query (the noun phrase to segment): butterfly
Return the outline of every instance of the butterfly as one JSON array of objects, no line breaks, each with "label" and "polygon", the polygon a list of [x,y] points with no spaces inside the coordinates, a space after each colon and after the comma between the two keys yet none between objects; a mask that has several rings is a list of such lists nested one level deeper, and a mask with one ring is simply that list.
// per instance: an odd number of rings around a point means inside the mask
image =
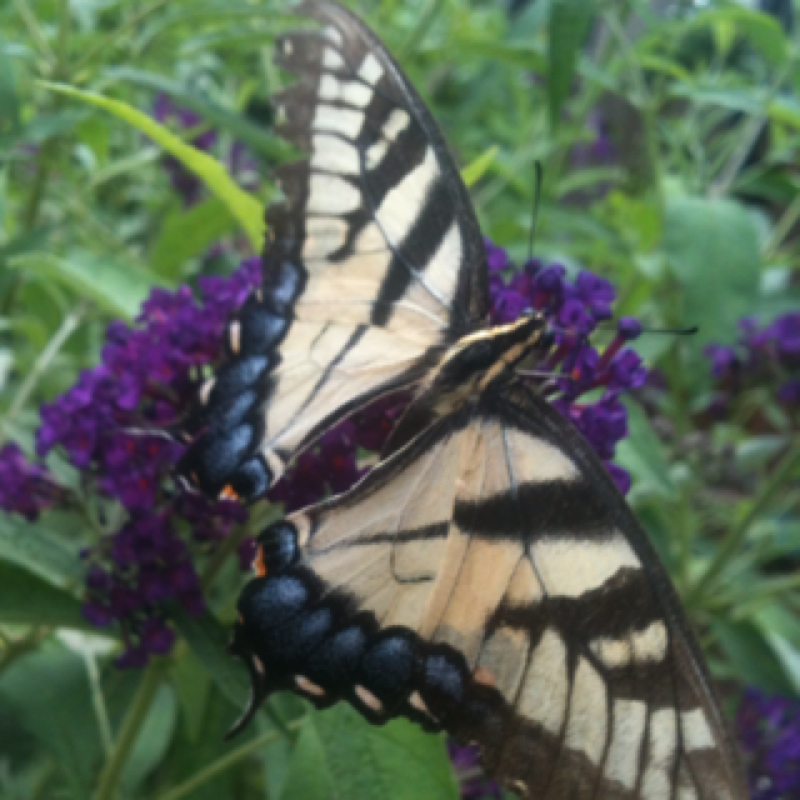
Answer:
[{"label": "butterfly", "polygon": [[351,490],[274,523],[259,536],[255,577],[240,595],[231,651],[246,664],[252,683],[252,700],[233,732],[244,726],[271,691],[292,689],[321,709],[344,699],[378,725],[398,715],[480,746],[485,769],[522,797],[543,800],[742,800],[747,796],[736,753],[697,645],[665,571],[647,538],[598,458],[576,429],[515,372],[519,362],[553,343],[543,315],[528,312],[511,324],[491,327],[485,246],[467,193],[437,126],[419,96],[378,38],[353,14],[331,1],[312,0],[297,7],[320,28],[287,33],[276,42],[276,64],[296,74],[298,80],[275,98],[281,134],[309,157],[276,170],[284,201],[269,208],[262,284],[226,327],[227,361],[202,391],[205,432],[189,449],[179,468],[186,484],[215,496],[254,500],[277,481],[294,458],[350,413],[397,389],[414,389],[414,401],[398,423],[377,466]]}]

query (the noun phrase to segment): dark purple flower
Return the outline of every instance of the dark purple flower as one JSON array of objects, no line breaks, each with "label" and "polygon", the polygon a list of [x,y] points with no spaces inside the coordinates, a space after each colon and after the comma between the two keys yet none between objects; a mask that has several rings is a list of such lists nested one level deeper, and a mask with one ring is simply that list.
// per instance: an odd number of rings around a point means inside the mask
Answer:
[{"label": "dark purple flower", "polygon": [[795,407],[800,407],[800,379],[796,378],[788,381],[779,388],[778,395],[779,401],[787,405]]},{"label": "dark purple flower", "polygon": [[45,467],[28,461],[19,446],[14,443],[8,443],[0,449],[0,509],[9,513],[17,513],[32,521],[36,519],[40,511],[55,506],[65,499],[66,493]]},{"label": "dark purple flower", "polygon": [[[576,294],[581,298],[596,320],[608,319],[612,316],[611,307],[615,297],[614,289],[608,280],[587,271],[579,273],[575,283]],[[630,325],[630,321],[625,324]]]},{"label": "dark purple flower", "polygon": [[484,240],[486,248],[488,269],[490,273],[504,271],[510,264],[509,257],[504,249],[495,245],[490,239],[486,238]]},{"label": "dark purple flower", "polygon": [[[800,405],[800,382],[796,376],[800,367],[800,312],[788,312],[776,318],[771,324],[761,325],[752,317],[742,319],[739,324],[741,334],[739,340],[732,346],[713,344],[706,346],[705,353],[711,362],[712,374],[716,382],[711,403],[706,411],[713,418],[722,418],[735,407],[737,398],[751,388],[770,389],[779,402],[795,411]],[[757,428],[763,433],[770,425],[762,414]]]},{"label": "dark purple flower", "polygon": [[800,368],[800,312],[790,312],[779,317],[772,326],[772,336],[775,342],[778,357],[783,366],[787,368]]},{"label": "dark purple flower", "polygon": [[116,321],[108,327],[100,365],[83,373],[74,387],[42,409],[42,424],[37,435],[37,449],[41,456],[60,446],[69,461],[92,481],[100,497],[122,504],[129,516],[116,533],[100,542],[89,554],[84,615],[96,625],[120,624],[127,650],[118,663],[122,666],[138,666],[146,662],[148,653],[163,653],[171,647],[175,634],[163,623],[168,603],[178,602],[195,615],[203,610],[204,602],[193,556],[215,545],[248,516],[246,508],[226,501],[212,501],[199,495],[173,495],[170,477],[184,446],[164,435],[162,430],[180,423],[193,403],[203,379],[203,368],[220,358],[225,321],[261,280],[260,260],[250,258],[232,276],[201,279],[199,300],[187,286],[172,292],[154,288],[132,328]]},{"label": "dark purple flower", "polygon": [[[600,111],[595,110],[588,115],[586,123],[588,137],[574,146],[571,151],[569,161],[572,168],[577,170],[611,166],[615,161],[617,156],[607,123]],[[600,199],[606,195],[611,185],[606,180],[588,187],[575,190],[569,193],[565,199],[569,202],[577,204],[587,204]]]},{"label": "dark purple flower", "polygon": [[502,800],[504,793],[498,784],[487,777],[480,766],[479,751],[476,746],[462,746],[452,742],[448,742],[448,750],[460,787],[460,796],[466,800]]},{"label": "dark purple flower", "polygon": [[[180,161],[169,155],[163,157],[162,162],[175,190],[182,198],[186,207],[193,205],[201,198],[203,191],[203,182]],[[203,123],[202,117],[191,110],[177,106],[170,97],[163,93],[156,96],[153,111],[154,118],[162,124],[170,124],[184,130],[199,128]],[[210,151],[216,143],[218,136],[215,130],[198,131],[189,141],[195,147],[206,152]]]},{"label": "dark purple flower", "polygon": [[712,372],[715,378],[720,378],[724,376],[735,367],[738,362],[734,349],[731,347],[721,345],[711,344],[706,347],[704,352],[711,361],[712,365]]},{"label": "dark purple flower", "polygon": [[736,727],[745,760],[753,800],[792,800],[800,796],[800,703],[797,699],[769,696],[754,688],[747,688],[737,714]]}]

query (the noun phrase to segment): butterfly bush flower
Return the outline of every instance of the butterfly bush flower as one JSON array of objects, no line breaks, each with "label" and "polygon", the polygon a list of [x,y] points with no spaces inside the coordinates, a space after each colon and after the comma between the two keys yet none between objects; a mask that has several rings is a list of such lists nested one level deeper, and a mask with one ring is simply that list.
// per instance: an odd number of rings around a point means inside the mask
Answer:
[{"label": "butterfly bush flower", "polygon": [[[118,665],[125,667],[141,667],[151,654],[168,652],[175,637],[167,623],[166,604],[177,602],[194,615],[203,611],[204,603],[195,564],[198,552],[218,544],[236,524],[247,519],[247,511],[236,503],[212,501],[200,496],[173,492],[171,474],[184,446],[162,433],[180,424],[194,401],[206,367],[220,359],[225,321],[261,280],[260,259],[249,259],[230,278],[208,277],[199,279],[199,299],[185,286],[173,292],[155,288],[143,305],[134,327],[116,321],[108,327],[100,365],[83,373],[73,388],[42,409],[36,449],[42,458],[56,447],[94,486],[100,498],[120,504],[127,513],[125,523],[84,554],[88,562],[84,615],[97,627],[119,623],[126,646]],[[10,459],[0,459],[0,469],[9,469]]]},{"label": "butterfly bush flower", "polygon": [[741,394],[751,388],[759,386],[771,387],[778,401],[790,415],[796,416],[800,408],[800,323],[800,311],[790,311],[779,316],[771,323],[761,327],[752,317],[741,320],[739,340],[732,346],[713,344],[707,346],[705,352],[710,362],[714,384],[714,393],[708,410],[714,418],[724,418]]},{"label": "butterfly bush flower", "polygon": [[791,800],[800,796],[800,700],[780,697],[771,697],[753,688],[748,688],[737,713],[736,728],[748,772],[752,800]]},{"label": "butterfly bush flower", "polygon": [[18,513],[30,521],[34,521],[42,510],[58,505],[65,499],[65,492],[45,467],[31,462],[27,459],[18,445],[10,442],[0,449],[0,509],[8,513]]},{"label": "butterfly bush flower", "polygon": [[[559,264],[544,265],[537,260],[528,261],[520,270],[515,269],[502,249],[487,241],[490,273],[491,317],[494,324],[513,322],[527,307],[544,313],[555,335],[555,344],[535,368],[542,374],[536,379],[540,391],[549,398],[555,407],[581,431],[603,461],[622,492],[628,492],[630,479],[626,471],[612,462],[617,443],[627,436],[627,412],[620,398],[625,392],[640,388],[647,378],[647,371],[638,355],[625,345],[641,334],[641,325],[634,318],[623,318],[618,322],[616,336],[601,353],[589,340],[598,323],[611,318],[615,291],[608,280],[584,270],[572,281],[567,278],[565,268]],[[589,400],[584,396],[590,391],[593,399]]]},{"label": "butterfly bush flower", "polygon": [[[163,93],[156,96],[153,108],[153,117],[159,122],[179,130],[190,131],[198,128],[197,133],[189,139],[189,143],[201,151],[211,152],[217,147],[219,140],[218,131],[211,129],[202,130],[204,119],[194,111],[175,104],[173,100]],[[204,183],[180,161],[166,154],[161,161],[175,192],[181,197],[185,208],[195,205],[204,197]],[[228,170],[242,188],[252,191],[256,190],[260,183],[260,172],[258,163],[252,152],[244,143],[236,141],[231,144],[224,158]]]}]

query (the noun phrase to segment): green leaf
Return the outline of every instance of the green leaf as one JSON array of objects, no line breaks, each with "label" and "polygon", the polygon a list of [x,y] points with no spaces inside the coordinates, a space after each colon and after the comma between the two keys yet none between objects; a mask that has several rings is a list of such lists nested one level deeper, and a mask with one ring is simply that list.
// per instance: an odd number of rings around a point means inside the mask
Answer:
[{"label": "green leaf", "polygon": [[[394,720],[382,727],[369,726],[356,711],[346,704],[340,704],[332,709],[313,715],[303,728],[301,748],[294,757],[280,800],[300,800],[336,797],[364,800],[444,800],[459,798],[458,787],[447,755],[443,738],[430,736],[408,720]],[[306,775],[312,766],[321,774],[317,776]]]},{"label": "green leaf", "polygon": [[192,652],[188,652],[185,657],[178,660],[173,668],[174,685],[177,693],[183,720],[185,724],[187,738],[192,742],[196,742],[200,735],[208,703],[211,684],[209,673],[204,669]]},{"label": "green leaf", "polygon": [[280,796],[281,800],[329,800],[337,795],[336,786],[327,764],[325,747],[312,717],[308,718],[301,728],[289,760],[287,775]]},{"label": "green leaf", "polygon": [[35,117],[29,122],[0,136],[0,152],[4,152],[21,143],[30,144],[40,144],[49,139],[71,131],[82,121],[87,118],[87,112],[82,109],[76,110],[72,109],[48,114],[41,114]]},{"label": "green leaf", "polygon": [[48,582],[61,584],[82,579],[84,567],[79,557],[79,546],[69,547],[65,542],[49,525],[49,515],[45,514],[35,522],[24,521],[6,514],[0,526],[0,559],[17,564],[46,578]]},{"label": "green leaf", "polygon": [[174,692],[171,687],[163,685],[158,690],[136,739],[135,743],[125,763],[120,782],[123,791],[128,795],[138,788],[147,777],[161,762],[170,744],[175,727],[177,712]]},{"label": "green leaf", "polygon": [[109,69],[106,73],[113,78],[122,80],[168,95],[174,99],[179,106],[193,110],[216,129],[226,130],[238,141],[246,143],[256,151],[283,161],[291,152],[290,146],[281,138],[274,134],[266,132],[264,128],[241,115],[210,102],[197,95],[187,91],[179,84],[160,76],[130,67],[117,67]]},{"label": "green leaf", "polygon": [[227,698],[238,708],[244,708],[249,692],[249,682],[247,673],[240,663],[232,658],[227,651],[227,645],[230,638],[230,630],[207,612],[195,618],[181,607],[176,605],[172,610],[172,617],[180,633],[186,640],[195,655]]},{"label": "green leaf", "polygon": [[766,692],[789,694],[793,691],[791,684],[787,681],[783,667],[757,627],[750,622],[724,622],[719,620],[712,623],[712,629],[726,656],[725,661],[732,673],[729,677],[734,677],[739,681],[757,686]]},{"label": "green leaf", "polygon": [[0,130],[7,129],[18,129],[21,123],[20,106],[12,63],[5,51],[4,40],[0,37]]},{"label": "green leaf", "polygon": [[773,604],[757,614],[755,622],[775,656],[783,668],[786,678],[791,684],[795,693],[800,695],[800,623],[795,614],[781,604]]},{"label": "green leaf", "polygon": [[223,165],[204,152],[186,143],[146,114],[121,101],[115,100],[96,93],[80,90],[67,85],[48,82],[40,82],[48,89],[80,100],[86,103],[106,110],[151,138],[202,180],[212,194],[219,198],[244,230],[255,252],[260,250],[263,240],[263,214],[261,204],[258,200],[238,187]]},{"label": "green leaf", "polygon": [[462,170],[461,173],[462,178],[467,187],[470,187],[479,181],[491,165],[495,158],[499,148],[496,146],[492,146],[485,152]]},{"label": "green leaf", "polygon": [[631,472],[633,479],[633,486],[630,499],[633,503],[643,496],[656,495],[665,498],[675,498],[675,488],[670,475],[669,465],[666,459],[661,442],[653,430],[643,409],[638,403],[626,402],[630,435],[619,443],[615,460]]},{"label": "green leaf", "polygon": [[212,198],[186,211],[175,213],[168,216],[152,249],[150,261],[154,272],[172,281],[177,281],[182,278],[186,264],[191,258],[204,252],[213,244],[234,228],[235,221],[224,204],[217,198]]},{"label": "green leaf", "polygon": [[44,252],[32,252],[9,259],[9,266],[16,269],[34,271],[40,276],[69,287],[80,297],[90,299],[108,313],[131,321],[139,314],[141,304],[149,294],[153,285],[166,285],[155,274],[133,267],[110,256],[101,256],[86,252],[76,253],[67,258]]},{"label": "green leaf", "polygon": [[725,199],[716,200],[684,195],[671,195],[667,200],[665,223],[664,249],[669,266],[683,288],[683,319],[686,324],[697,324],[700,330],[690,343],[697,349],[709,342],[733,342],[738,334],[737,321],[752,309],[758,290],[761,263],[758,230],[750,215],[740,205]]},{"label": "green leaf", "polygon": [[71,594],[16,564],[0,561],[0,621],[13,624],[32,624],[94,630],[82,615],[80,602]]},{"label": "green leaf", "polygon": [[745,39],[768,61],[774,66],[779,66],[785,63],[788,57],[788,44],[786,35],[779,21],[771,15],[742,7],[730,6],[722,8],[709,10],[695,16],[686,30],[707,27],[718,34],[718,38],[724,40],[728,35],[726,31],[730,26],[739,36]]},{"label": "green leaf", "polygon": [[0,692],[15,712],[17,723],[36,737],[52,758],[57,771],[53,785],[61,783],[59,796],[83,800],[92,796],[92,786],[96,769],[102,754],[101,742],[95,717],[89,683],[84,663],[78,656],[55,646],[45,645],[33,653],[27,654],[10,665],[4,672],[0,687]]},{"label": "green leaf", "polygon": [[552,130],[556,130],[559,124],[563,106],[570,93],[575,72],[579,51],[585,40],[590,24],[595,12],[595,0],[552,0],[548,30],[548,93],[550,126]]}]

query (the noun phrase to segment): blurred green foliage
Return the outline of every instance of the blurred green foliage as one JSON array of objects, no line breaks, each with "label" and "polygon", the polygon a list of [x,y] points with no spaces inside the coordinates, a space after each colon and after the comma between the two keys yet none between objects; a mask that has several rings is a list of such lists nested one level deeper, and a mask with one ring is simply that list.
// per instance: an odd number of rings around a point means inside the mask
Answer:
[{"label": "blurred green foliage", "polygon": [[[642,407],[632,407],[631,433],[619,458],[635,477],[631,499],[685,598],[717,676],[735,687],[744,683],[800,695],[800,481],[798,420],[783,413],[769,394],[755,390],[743,413],[716,424],[704,416],[712,381],[703,345],[736,340],[738,319],[750,314],[765,322],[800,305],[799,243],[800,49],[774,19],[731,3],[538,0],[510,19],[502,3],[489,0],[383,0],[350,4],[379,32],[429,104],[472,183],[472,195],[486,234],[524,261],[531,222],[534,162],[544,163],[544,183],[535,246],[537,257],[604,274],[619,288],[619,314],[635,314],[653,326],[701,326],[696,337],[645,336],[639,348],[664,377],[667,389]],[[270,62],[273,37],[296,24],[284,2],[217,2],[213,0],[9,0],[0,10],[0,436],[31,450],[40,405],[70,386],[80,370],[97,363],[104,329],[113,318],[133,319],[150,286],[173,287],[257,252],[263,208],[271,194],[268,169],[291,154],[266,121],[268,97],[287,80]],[[139,673],[119,673],[110,665],[114,639],[92,635],[80,614],[81,549],[100,535],[77,513],[51,512],[31,524],[11,515],[0,518],[0,792],[3,798],[261,798],[284,800],[457,797],[457,788],[441,741],[401,722],[373,730],[344,707],[317,715],[296,698],[278,697],[242,739],[224,745],[221,736],[244,702],[246,676],[224,651],[238,584],[232,580],[214,590],[211,612],[199,620],[175,614],[182,641],[172,654]],[[158,92],[196,113],[227,142],[246,141],[262,168],[257,193],[239,188],[222,166],[187,143],[195,131],[160,128],[150,117]],[[164,150],[195,169],[208,189],[204,202],[186,210],[162,166]],[[586,154],[602,134],[615,155],[596,164]],[[75,485],[75,474],[54,455],[48,464],[66,485]],[[752,424],[755,405],[772,420],[768,433]],[[223,243],[225,255],[209,266],[208,246]]]}]

